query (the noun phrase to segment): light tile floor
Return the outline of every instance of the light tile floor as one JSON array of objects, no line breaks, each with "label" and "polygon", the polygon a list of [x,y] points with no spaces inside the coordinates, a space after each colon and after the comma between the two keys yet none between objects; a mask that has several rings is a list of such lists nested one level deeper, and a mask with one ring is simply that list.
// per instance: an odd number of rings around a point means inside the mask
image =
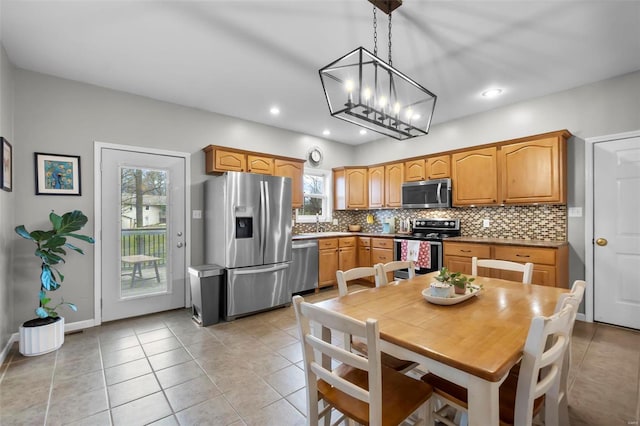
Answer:
[{"label": "light tile floor", "polygon": [[[27,359],[18,353],[16,344],[0,369],[0,425],[144,425],[303,425],[305,409],[304,380],[293,309],[289,307],[203,328],[194,325],[187,309],[114,322],[66,336],[64,345],[56,352]],[[573,426],[637,425],[639,418],[640,333],[605,325],[578,322],[575,328],[573,339],[573,363],[570,376],[570,412]],[[336,296],[335,289],[308,296],[313,301]]]}]

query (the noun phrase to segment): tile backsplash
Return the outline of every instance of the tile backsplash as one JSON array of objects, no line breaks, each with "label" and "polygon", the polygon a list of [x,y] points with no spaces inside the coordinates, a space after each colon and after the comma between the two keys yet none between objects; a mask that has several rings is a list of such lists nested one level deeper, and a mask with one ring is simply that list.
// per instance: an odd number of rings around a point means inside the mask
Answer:
[{"label": "tile backsplash", "polygon": [[[382,221],[391,218],[396,218],[396,230],[401,219],[433,218],[460,218],[462,236],[515,239],[526,239],[550,241],[567,241],[567,211],[565,205],[536,205],[534,206],[502,206],[436,209],[395,209],[340,211],[334,211],[333,218],[338,220],[338,226],[330,223],[321,223],[325,231],[347,231],[348,224],[360,224],[363,232],[377,233],[382,232]],[[301,223],[294,226],[294,234],[316,231],[316,225],[309,223]],[[367,217],[370,213],[373,217],[373,224],[367,223]],[[483,219],[489,219],[489,227],[483,227]]]}]

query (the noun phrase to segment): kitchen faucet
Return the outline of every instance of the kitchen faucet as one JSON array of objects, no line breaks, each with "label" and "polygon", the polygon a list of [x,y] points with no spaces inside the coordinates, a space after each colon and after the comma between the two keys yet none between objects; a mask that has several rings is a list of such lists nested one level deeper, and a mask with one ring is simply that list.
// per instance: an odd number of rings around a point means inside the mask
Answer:
[{"label": "kitchen faucet", "polygon": [[316,213],[316,232],[323,232],[324,230],[325,229],[321,226],[320,225],[319,215],[320,214]]}]

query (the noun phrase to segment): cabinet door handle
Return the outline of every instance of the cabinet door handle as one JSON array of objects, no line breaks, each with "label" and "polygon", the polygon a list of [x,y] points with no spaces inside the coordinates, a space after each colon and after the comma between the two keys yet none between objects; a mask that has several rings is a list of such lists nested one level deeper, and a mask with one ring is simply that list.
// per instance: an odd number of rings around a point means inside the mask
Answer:
[{"label": "cabinet door handle", "polygon": [[516,254],[517,257],[529,258],[530,256],[531,255],[526,255]]},{"label": "cabinet door handle", "polygon": [[460,251],[464,253],[469,253],[472,251],[470,250],[465,250],[461,249]]}]

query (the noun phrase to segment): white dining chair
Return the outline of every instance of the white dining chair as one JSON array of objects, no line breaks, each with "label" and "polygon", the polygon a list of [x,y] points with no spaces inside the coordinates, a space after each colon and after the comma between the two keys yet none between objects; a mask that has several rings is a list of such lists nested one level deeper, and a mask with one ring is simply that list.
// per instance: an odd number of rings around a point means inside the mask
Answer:
[{"label": "white dining chair", "polygon": [[522,283],[526,284],[531,284],[534,264],[530,262],[523,264],[515,262],[502,260],[490,259],[478,259],[475,255],[472,259],[472,270],[471,275],[478,276],[478,267],[493,269],[521,272],[523,273]]},{"label": "white dining chair", "polygon": [[[560,389],[560,393],[558,399],[558,409],[559,423],[562,425],[569,425],[568,398],[568,377],[572,362],[572,348],[570,343],[566,351],[562,371]],[[567,303],[571,303],[575,305],[575,313],[577,316],[577,311],[583,299],[586,286],[586,282],[582,280],[576,280],[573,285],[569,293],[563,293],[558,300],[555,311],[559,312]],[[574,317],[569,334],[570,338],[572,336],[575,319]]]},{"label": "white dining chair", "polygon": [[[293,301],[302,348],[306,387],[307,407],[307,424],[317,425],[320,418],[331,415],[331,410],[335,409],[348,418],[360,424],[373,426],[390,425],[399,425],[416,411],[420,409],[420,420],[418,424],[432,424],[430,400],[432,393],[431,387],[425,383],[385,367],[381,363],[379,327],[376,319],[368,319],[363,322],[306,302],[301,296],[294,296]],[[353,335],[365,340],[369,349],[369,357],[362,357],[333,344],[331,334],[334,330]],[[323,404],[320,410],[319,401]]]},{"label": "white dining chair", "polygon": [[[561,393],[561,373],[566,351],[570,341],[570,331],[576,316],[577,306],[574,300],[567,298],[561,310],[549,317],[539,316],[533,318],[530,326],[518,372],[511,371],[500,387],[499,396],[499,412],[501,425],[532,426],[534,417],[544,411],[544,421],[546,426],[556,426],[560,423],[559,408]],[[432,414],[435,419],[449,426],[457,425],[442,414],[450,407],[466,412],[468,398],[467,389],[430,373],[421,378],[432,386],[434,391],[433,405],[438,401],[439,409]]]},{"label": "white dining chair", "polygon": [[388,273],[396,271],[402,269],[408,269],[408,278],[410,279],[415,277],[415,261],[392,261],[384,264],[378,264],[374,266],[377,268],[376,286],[384,285],[389,284]]},{"label": "white dining chair", "polygon": [[[350,281],[367,277],[375,277],[376,282],[376,286],[379,286],[378,270],[381,264],[377,264],[372,267],[359,267],[344,271],[338,270],[336,274],[339,296],[342,297],[349,294],[348,283]],[[382,361],[383,365],[400,372],[406,372],[414,368],[417,364],[411,361],[399,359],[383,352],[382,355]],[[368,347],[364,341],[357,339],[353,339],[351,335],[345,333],[344,338],[344,347],[353,350],[365,356],[368,354]]]}]

